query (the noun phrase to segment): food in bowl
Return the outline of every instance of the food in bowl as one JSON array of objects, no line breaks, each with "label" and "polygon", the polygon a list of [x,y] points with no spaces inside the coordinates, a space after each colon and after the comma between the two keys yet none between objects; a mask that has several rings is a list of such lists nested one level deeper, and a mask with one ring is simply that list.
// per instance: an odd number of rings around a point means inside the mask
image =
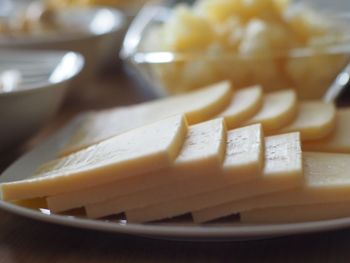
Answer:
[{"label": "food in bowl", "polygon": [[64,32],[77,30],[76,25],[72,25],[72,27],[66,28],[57,18],[57,12],[55,8],[48,4],[44,2],[40,1],[34,1],[24,8],[20,8],[16,10],[15,14],[0,22],[0,34],[8,36],[13,36],[25,34],[35,35],[50,34],[55,34],[60,32]]},{"label": "food in bowl", "polygon": [[338,50],[333,49],[338,43],[343,44],[348,41],[345,27],[339,25],[334,17],[323,15],[312,9],[300,4],[295,4],[288,1],[270,0],[254,0],[250,1],[238,0],[197,0],[193,5],[179,4],[171,9],[157,6],[148,10],[156,13],[147,27],[143,27],[142,38],[136,51],[128,57],[140,67],[148,66],[153,78],[159,81],[164,94],[174,94],[198,88],[204,85],[225,79],[230,79],[237,88],[250,85],[259,84],[269,91],[290,87],[296,89],[300,97],[304,99],[317,98],[321,97],[335,76],[349,60],[349,48]]},{"label": "food in bowl", "polygon": [[129,13],[132,13],[139,9],[140,7],[148,1],[146,0],[134,0],[130,1],[118,0],[51,0],[50,3],[56,7],[61,8],[63,8],[73,6],[107,6],[112,7],[119,8]]}]

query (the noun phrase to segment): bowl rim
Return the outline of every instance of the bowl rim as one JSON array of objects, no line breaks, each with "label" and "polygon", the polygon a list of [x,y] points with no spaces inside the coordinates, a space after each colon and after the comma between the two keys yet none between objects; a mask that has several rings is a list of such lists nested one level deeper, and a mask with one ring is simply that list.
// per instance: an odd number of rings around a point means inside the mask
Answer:
[{"label": "bowl rim", "polygon": [[[125,36],[119,55],[121,59],[137,64],[162,64],[176,62],[184,62],[196,59],[216,60],[220,57],[220,60],[248,60],[267,59],[283,57],[309,57],[314,55],[329,54],[350,54],[350,32],[344,35],[345,38],[337,43],[318,49],[307,47],[299,47],[291,49],[287,51],[281,49],[281,53],[276,53],[271,56],[249,56],[239,55],[235,53],[223,53],[219,55],[208,54],[208,52],[193,52],[161,51],[144,51],[140,50],[140,45],[142,41],[144,32],[149,24],[157,18],[161,12],[169,12],[170,7],[161,1],[157,1],[145,5],[140,11],[132,22]],[[350,22],[350,12],[344,12],[340,13],[329,11],[331,12],[320,12],[331,19],[338,19],[345,20]]]},{"label": "bowl rim", "polygon": [[95,32],[87,27],[87,30],[84,30],[78,34],[75,32],[64,32],[61,34],[53,34],[47,35],[45,34],[41,35],[22,34],[14,36],[0,36],[0,47],[5,47],[9,46],[21,47],[44,44],[63,43],[74,41],[82,40],[92,38],[99,37],[117,32],[125,27],[126,23],[126,17],[124,13],[120,10],[116,8],[106,7],[71,7],[64,9],[58,9],[58,12],[77,12],[84,12],[89,11],[95,14],[104,10],[109,12],[117,19],[113,26],[110,27],[110,29],[104,32]]},{"label": "bowl rim", "polygon": [[[77,76],[82,70],[84,66],[85,62],[84,56],[77,52],[61,50],[24,50],[8,49],[4,50],[0,49],[0,54],[5,53],[8,55],[21,57],[21,55],[26,55],[30,54],[35,58],[34,54],[40,55],[39,57],[51,55],[56,56],[58,60],[58,65],[65,56],[70,55],[73,59],[74,64],[74,68],[73,72],[69,75],[64,77],[58,82],[53,82],[43,83],[39,85],[34,85],[28,88],[20,89],[16,89],[12,91],[8,92],[0,92],[0,98],[5,98],[11,96],[19,96],[25,94],[31,93],[57,86],[61,84],[65,83],[71,80]],[[1,62],[1,55],[0,60]]]}]

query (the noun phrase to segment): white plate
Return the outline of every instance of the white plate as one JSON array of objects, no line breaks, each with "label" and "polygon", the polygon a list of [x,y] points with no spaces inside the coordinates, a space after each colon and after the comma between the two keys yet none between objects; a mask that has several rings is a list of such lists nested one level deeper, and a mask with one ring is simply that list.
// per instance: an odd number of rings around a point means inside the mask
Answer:
[{"label": "white plate", "polygon": [[[110,232],[128,234],[164,239],[212,241],[261,239],[287,235],[325,231],[350,227],[350,218],[312,222],[285,224],[243,224],[227,220],[203,225],[194,225],[187,219],[169,221],[160,223],[144,224],[139,224],[127,223],[124,219],[94,220],[73,216],[49,214],[49,211],[43,209],[42,211],[21,207],[4,201],[0,201],[0,208],[19,215],[42,221],[63,225],[81,228],[98,230]],[[38,165],[54,157],[56,152],[69,137],[70,134],[74,131],[81,121],[82,115],[74,120],[62,130],[52,136],[46,141],[25,155],[8,168],[0,177],[0,182],[5,182],[22,179],[26,178],[36,169]]]}]

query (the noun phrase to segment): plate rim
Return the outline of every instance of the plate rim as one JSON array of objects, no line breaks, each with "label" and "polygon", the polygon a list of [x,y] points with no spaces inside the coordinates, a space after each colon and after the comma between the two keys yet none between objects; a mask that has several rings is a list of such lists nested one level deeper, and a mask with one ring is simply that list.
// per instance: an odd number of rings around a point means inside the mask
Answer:
[{"label": "plate rim", "polygon": [[23,207],[4,201],[0,201],[0,208],[6,211],[25,217],[40,221],[54,224],[101,231],[142,236],[177,238],[231,238],[235,239],[240,238],[259,238],[281,236],[309,233],[321,232],[345,228],[350,226],[350,217],[328,220],[293,223],[273,224],[239,224],[230,226],[226,225],[222,226],[215,224],[212,225],[208,224],[188,226],[165,225],[165,224],[160,225],[155,223],[147,224],[110,222],[111,221],[82,218],[67,215],[51,214],[47,214],[28,208]]}]

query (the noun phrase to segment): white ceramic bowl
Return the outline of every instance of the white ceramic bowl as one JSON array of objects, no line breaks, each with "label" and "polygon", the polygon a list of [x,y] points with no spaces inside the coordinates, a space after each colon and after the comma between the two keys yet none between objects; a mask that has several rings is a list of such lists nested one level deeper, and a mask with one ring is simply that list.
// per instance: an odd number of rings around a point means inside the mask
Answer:
[{"label": "white ceramic bowl", "polygon": [[[125,16],[120,10],[109,8],[90,7],[82,8],[75,8],[70,8],[57,10],[57,22],[64,28],[77,28],[77,30],[58,31],[54,34],[34,34],[36,35],[27,34],[17,35],[12,37],[7,35],[0,35],[0,48],[9,48],[57,50],[69,50],[77,52],[83,55],[85,59],[85,67],[80,77],[80,80],[86,80],[93,76],[98,67],[107,60],[115,59],[116,56],[116,48],[122,41],[126,28],[126,21]],[[12,16],[28,5],[28,1],[14,0],[10,1],[4,0],[0,0],[0,7],[2,1],[9,3],[6,11],[0,12],[0,17]]]},{"label": "white ceramic bowl", "polygon": [[0,88],[0,151],[19,143],[33,134],[56,113],[66,93],[69,82],[78,75],[82,68],[84,63],[83,57],[79,54],[74,52],[52,51],[22,51],[0,50],[0,73],[5,71],[13,69],[19,72],[21,76],[21,80],[17,88],[12,91],[7,92]]}]

